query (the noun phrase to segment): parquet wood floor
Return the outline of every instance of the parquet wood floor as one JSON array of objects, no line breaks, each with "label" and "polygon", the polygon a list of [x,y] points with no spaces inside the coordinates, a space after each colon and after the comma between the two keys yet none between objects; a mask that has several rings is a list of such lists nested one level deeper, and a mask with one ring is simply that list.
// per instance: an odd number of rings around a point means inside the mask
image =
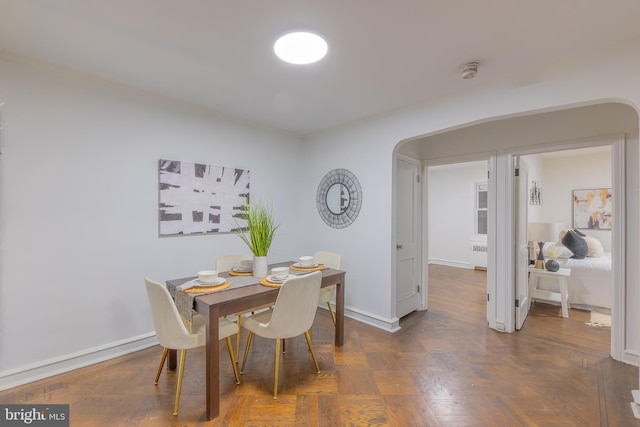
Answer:
[{"label": "parquet wood floor", "polygon": [[206,422],[204,400],[204,350],[191,350],[188,355],[179,416],[172,416],[176,374],[164,371],[157,387],[152,384],[161,353],[161,347],[154,347],[116,359],[1,392],[0,403],[70,403],[70,426],[445,426],[640,426],[630,409],[631,390],[638,387],[638,368],[614,361],[609,357],[610,329],[587,326],[589,313],[571,309],[569,319],[560,318],[560,307],[535,303],[522,332],[507,334],[487,329],[485,308],[485,272],[437,266],[430,266],[429,311],[412,313],[401,320],[402,331],[390,334],[346,318],[344,348],[333,347],[333,325],[327,312],[319,309],[312,333],[322,372],[316,375],[304,338],[290,339],[282,363],[278,401],[272,399],[274,342],[255,338],[241,385],[236,386],[228,358],[221,359],[221,413],[218,419]]}]

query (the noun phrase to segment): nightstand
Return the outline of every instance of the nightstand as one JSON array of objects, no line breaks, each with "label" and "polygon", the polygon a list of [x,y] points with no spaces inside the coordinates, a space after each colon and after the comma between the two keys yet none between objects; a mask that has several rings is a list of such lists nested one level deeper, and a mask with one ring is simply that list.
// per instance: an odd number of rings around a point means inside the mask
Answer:
[{"label": "nightstand", "polygon": [[[536,299],[557,302],[561,304],[563,317],[568,318],[569,301],[568,300],[568,279],[571,273],[571,269],[565,268],[560,268],[557,272],[553,272],[541,269],[530,267],[529,270],[529,300],[528,309],[530,310],[531,300]],[[560,292],[555,292],[546,290],[538,289],[538,279],[542,277],[554,280],[558,283]]]}]

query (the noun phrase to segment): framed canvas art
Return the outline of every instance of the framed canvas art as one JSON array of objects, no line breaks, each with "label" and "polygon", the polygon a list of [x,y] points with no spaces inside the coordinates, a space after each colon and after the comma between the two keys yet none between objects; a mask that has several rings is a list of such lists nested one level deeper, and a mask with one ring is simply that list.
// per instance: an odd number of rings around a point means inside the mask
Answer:
[{"label": "framed canvas art", "polygon": [[159,164],[159,235],[164,236],[230,232],[237,228],[236,218],[240,224],[246,223],[244,216],[244,207],[249,204],[249,170],[227,167],[214,166],[198,163],[160,159]]},{"label": "framed canvas art", "polygon": [[601,188],[597,189],[573,190],[573,228],[582,229],[593,229],[612,230],[612,211],[613,207],[612,202],[612,188]]}]

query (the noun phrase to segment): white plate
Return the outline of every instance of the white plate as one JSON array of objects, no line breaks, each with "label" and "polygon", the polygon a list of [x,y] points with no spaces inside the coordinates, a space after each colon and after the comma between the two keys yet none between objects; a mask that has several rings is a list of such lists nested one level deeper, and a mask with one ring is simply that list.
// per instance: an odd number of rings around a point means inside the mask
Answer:
[{"label": "white plate", "polygon": [[215,282],[206,282],[208,283],[201,282],[197,279],[195,280],[194,287],[207,287],[220,285],[224,283],[227,279],[222,277],[218,277]]},{"label": "white plate", "polygon": [[289,275],[284,278],[276,278],[276,277],[272,275],[268,275],[266,280],[270,282],[277,283],[282,283],[286,280],[294,276],[290,275]]},{"label": "white plate", "polygon": [[254,271],[252,270],[254,269],[250,268],[234,267],[231,269],[235,272],[242,273],[248,273]]},{"label": "white plate", "polygon": [[305,266],[307,265],[302,265],[298,262],[297,262],[293,264],[293,265],[298,268],[313,268],[318,267],[319,264],[317,263],[315,263],[311,265]]}]

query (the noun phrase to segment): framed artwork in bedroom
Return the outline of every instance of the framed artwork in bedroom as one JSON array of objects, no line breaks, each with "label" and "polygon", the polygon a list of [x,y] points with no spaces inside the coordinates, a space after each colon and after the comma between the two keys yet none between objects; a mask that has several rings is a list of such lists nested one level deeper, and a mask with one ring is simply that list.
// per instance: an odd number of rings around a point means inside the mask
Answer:
[{"label": "framed artwork in bedroom", "polygon": [[589,229],[612,230],[612,211],[613,207],[612,202],[612,188],[600,188],[598,189],[591,189],[573,190],[573,228],[580,229]]}]

